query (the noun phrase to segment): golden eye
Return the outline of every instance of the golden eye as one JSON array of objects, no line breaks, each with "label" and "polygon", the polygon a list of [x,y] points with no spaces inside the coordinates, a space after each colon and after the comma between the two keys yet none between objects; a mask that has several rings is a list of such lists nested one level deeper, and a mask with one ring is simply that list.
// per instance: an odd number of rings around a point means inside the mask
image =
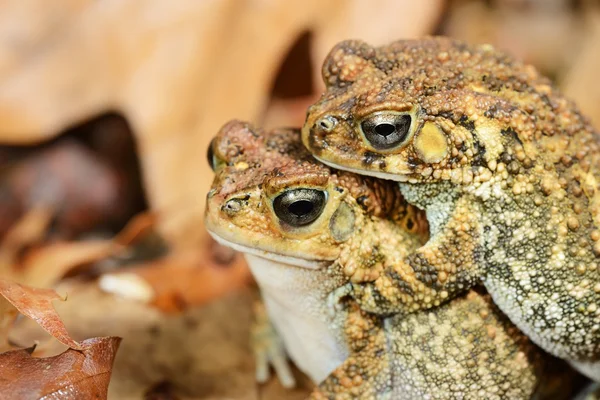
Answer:
[{"label": "golden eye", "polygon": [[377,112],[364,118],[360,123],[360,128],[365,138],[370,144],[374,148],[378,150],[386,150],[397,147],[405,142],[411,131],[412,117],[409,113],[389,112]]},{"label": "golden eye", "polygon": [[304,188],[288,189],[277,196],[273,201],[273,209],[277,217],[285,223],[294,227],[299,227],[308,225],[316,220],[322,213],[325,207],[327,200],[327,193],[323,190]]}]

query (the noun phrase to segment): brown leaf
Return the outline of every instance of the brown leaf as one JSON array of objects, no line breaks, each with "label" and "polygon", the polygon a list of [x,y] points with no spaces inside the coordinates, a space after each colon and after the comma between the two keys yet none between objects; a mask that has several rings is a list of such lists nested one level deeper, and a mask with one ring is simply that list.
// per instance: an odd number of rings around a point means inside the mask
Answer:
[{"label": "brown leaf", "polygon": [[36,287],[48,287],[52,285],[67,272],[78,266],[92,263],[106,258],[114,254],[118,247],[111,240],[86,240],[88,241],[65,242],[53,243],[43,247],[30,251],[23,259],[22,265],[19,268],[17,273],[12,276],[14,280]]},{"label": "brown leaf", "polygon": [[46,209],[36,208],[27,213],[23,218],[11,231],[0,246],[0,278],[11,280],[34,287],[49,287],[72,269],[102,260],[119,252],[123,247],[114,241],[101,239],[69,242],[63,241],[50,243],[29,248],[27,247],[40,242],[45,234],[47,221],[51,215]]},{"label": "brown leaf", "polygon": [[[275,377],[266,385],[258,385],[255,380],[255,363],[249,342],[251,315],[251,306],[257,294],[246,287],[197,307],[191,307],[178,314],[166,314],[149,305],[108,295],[99,290],[94,281],[68,280],[61,283],[59,292],[69,292],[69,300],[56,306],[70,330],[79,337],[90,337],[110,335],[123,337],[115,362],[109,388],[109,399],[143,399],[150,388],[161,382],[170,382],[180,400],[189,399],[273,400],[277,399],[296,400],[304,399],[313,386],[307,378],[294,373],[300,386],[294,390],[285,390]],[[18,324],[17,329],[11,333],[11,338],[30,337],[29,344],[36,336],[27,333],[24,324]],[[31,320],[26,320],[26,325],[32,325]]]},{"label": "brown leaf", "polygon": [[[442,34],[473,43],[488,43],[513,55],[526,62],[534,65],[546,75],[555,76],[571,63],[576,55],[581,43],[587,36],[581,16],[587,12],[567,5],[566,1],[537,1],[533,2],[513,1],[498,1],[494,2],[468,1],[455,2],[454,6],[448,8]],[[561,2],[565,7],[557,6]]]},{"label": "brown leaf", "polygon": [[152,232],[155,228],[157,216],[149,212],[145,212],[134,216],[114,239],[114,242],[124,246],[128,246],[135,242],[146,235]]},{"label": "brown leaf", "polygon": [[598,70],[600,66],[600,12],[597,12],[588,14],[588,26],[587,33],[582,43],[582,49],[574,60],[573,64],[561,84],[562,88],[569,97],[575,100],[585,115],[590,117],[595,127],[600,129],[600,86],[595,83]]},{"label": "brown leaf", "polygon": [[25,248],[41,241],[45,236],[52,219],[54,213],[49,207],[40,206],[31,209],[18,220],[10,229],[6,234],[0,246],[0,274],[3,269],[12,268],[16,262],[19,254]]},{"label": "brown leaf", "polygon": [[102,275],[99,283],[101,288],[109,292],[145,302],[149,301],[163,311],[170,312],[180,311],[190,306],[203,304],[220,296],[246,285],[251,279],[250,272],[240,254],[231,253],[226,260],[220,260],[226,256],[215,254],[211,257],[211,248],[192,251],[178,251],[162,259],[142,264],[137,267],[129,268],[126,272]]},{"label": "brown leaf", "polygon": [[8,343],[8,333],[12,325],[18,314],[18,313],[14,306],[4,298],[0,296],[0,353],[4,351],[8,350],[12,347]]},{"label": "brown leaf", "polygon": [[25,246],[41,240],[46,235],[48,227],[52,219],[54,213],[52,209],[44,206],[30,209],[11,229],[6,235],[2,243],[2,247],[17,250]]},{"label": "brown leaf", "polygon": [[[49,11],[43,1],[38,1],[25,11],[1,4],[0,19],[8,21],[31,21],[31,30],[14,30],[14,24],[0,24],[0,39],[24,46],[9,46],[12,51],[0,58],[0,139],[6,143],[30,143],[46,140],[68,126],[107,109],[122,113],[131,125],[139,150],[146,192],[153,209],[161,210],[160,231],[172,242],[196,246],[201,237],[205,195],[210,185],[212,174],[203,155],[212,136],[223,123],[234,116],[241,119],[258,120],[263,112],[280,65],[296,39],[310,30],[314,39],[314,62],[318,65],[334,42],[350,38],[362,38],[378,44],[402,37],[415,37],[431,32],[441,13],[443,1],[383,0],[372,2],[330,0],[260,0],[211,2],[192,0],[181,0],[176,7],[161,0],[140,2],[108,1],[104,2],[82,1],[74,8],[72,0],[58,0],[59,15]],[[60,23],[48,23],[61,14]],[[152,16],[148,18],[135,18],[141,15]]]},{"label": "brown leaf", "polygon": [[35,321],[45,330],[62,343],[74,349],[81,349],[81,345],[70,337],[63,323],[51,302],[58,299],[63,300],[54,290],[34,288],[18,284],[4,279],[0,279],[0,294],[14,306],[19,312]]},{"label": "brown leaf", "polygon": [[31,150],[29,154],[21,160],[14,162],[6,172],[0,175],[0,183],[8,198],[14,198],[24,210],[32,206],[45,207],[54,211],[54,217],[52,221],[53,234],[62,238],[70,238],[96,227],[105,228],[119,220],[128,206],[126,182],[120,178],[120,172],[103,159],[94,151],[74,138],[64,137],[46,146]]},{"label": "brown leaf", "polygon": [[33,358],[27,349],[10,351],[0,355],[0,399],[106,399],[107,392],[114,358],[120,343],[121,339],[117,337],[90,338],[82,342],[81,351],[70,349],[57,356],[45,358]]}]

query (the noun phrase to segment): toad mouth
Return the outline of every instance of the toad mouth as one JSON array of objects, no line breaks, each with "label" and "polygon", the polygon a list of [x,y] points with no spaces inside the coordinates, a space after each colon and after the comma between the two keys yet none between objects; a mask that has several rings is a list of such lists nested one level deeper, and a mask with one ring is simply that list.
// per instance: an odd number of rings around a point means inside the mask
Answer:
[{"label": "toad mouth", "polygon": [[209,230],[209,234],[220,244],[231,248],[242,253],[248,253],[260,257],[288,265],[294,267],[298,267],[315,270],[323,269],[330,265],[333,261],[328,261],[314,260],[296,257],[288,255],[279,254],[272,252],[242,245],[238,243],[232,242],[216,233]]},{"label": "toad mouth", "polygon": [[337,170],[341,170],[353,173],[360,175],[371,176],[380,179],[396,181],[401,182],[405,182],[409,180],[409,177],[401,174],[393,173],[395,174],[384,172],[367,170],[358,168],[350,167],[338,164],[324,159],[314,154],[313,157],[322,163]]}]

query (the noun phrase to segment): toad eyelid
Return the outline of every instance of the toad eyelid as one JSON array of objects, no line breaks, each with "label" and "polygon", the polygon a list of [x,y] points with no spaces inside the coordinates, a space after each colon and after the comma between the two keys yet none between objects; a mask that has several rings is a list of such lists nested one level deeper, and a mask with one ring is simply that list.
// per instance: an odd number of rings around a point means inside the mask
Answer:
[{"label": "toad eyelid", "polygon": [[359,121],[369,116],[377,114],[410,114],[416,116],[417,112],[417,107],[408,104],[398,105],[393,105],[383,103],[385,104],[378,104],[378,105],[361,110],[355,114],[355,120]]}]

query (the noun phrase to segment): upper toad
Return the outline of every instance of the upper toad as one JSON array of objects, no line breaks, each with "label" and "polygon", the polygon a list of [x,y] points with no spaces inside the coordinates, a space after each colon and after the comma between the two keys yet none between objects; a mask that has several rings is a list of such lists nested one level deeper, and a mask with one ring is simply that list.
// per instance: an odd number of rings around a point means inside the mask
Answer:
[{"label": "upper toad", "polygon": [[[600,269],[597,262],[600,255],[600,151],[597,134],[580,111],[533,68],[495,50],[490,45],[474,46],[441,37],[399,41],[377,49],[357,40],[339,43],[329,54],[322,69],[327,90],[320,100],[309,109],[302,141],[319,160],[339,168],[397,181],[407,201],[425,210],[431,227],[431,239],[405,259],[426,287],[436,289],[439,297],[450,298],[466,290],[481,278],[497,305],[535,342],[554,355],[571,360],[590,376],[600,379]],[[364,285],[380,292],[375,296],[381,312],[389,312],[396,298],[404,282],[385,270],[377,276],[362,271]],[[433,305],[433,299],[416,295],[425,306]]]}]

